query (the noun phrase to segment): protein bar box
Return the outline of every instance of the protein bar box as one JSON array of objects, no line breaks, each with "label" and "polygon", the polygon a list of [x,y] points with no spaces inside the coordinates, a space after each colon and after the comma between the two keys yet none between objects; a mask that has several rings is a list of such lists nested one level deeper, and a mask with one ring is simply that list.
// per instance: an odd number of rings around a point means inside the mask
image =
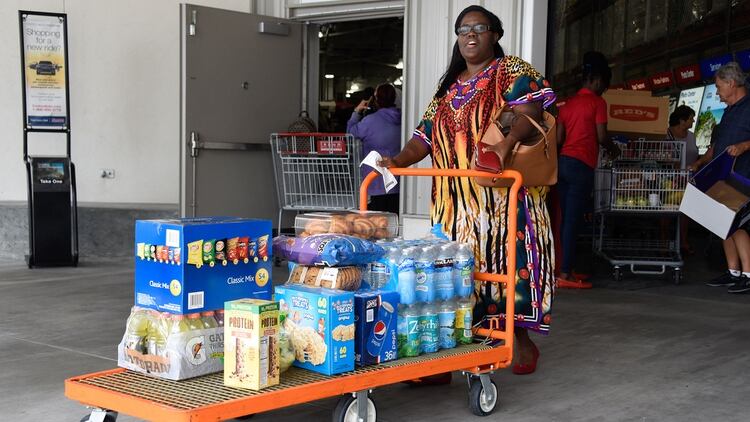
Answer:
[{"label": "protein bar box", "polygon": [[224,385],[232,387],[245,388],[257,390],[279,384],[279,306],[277,302],[254,299],[242,299],[225,303],[224,330],[225,347],[224,368]]},{"label": "protein bar box", "polygon": [[135,304],[141,307],[178,314],[182,314],[223,309],[225,302],[243,298],[271,299],[272,290],[271,271],[273,262],[271,254],[271,238],[272,222],[268,220],[245,219],[230,217],[210,217],[204,218],[161,220],[137,220],[135,230]]},{"label": "protein bar box", "polygon": [[296,285],[287,285],[275,287],[275,300],[278,301],[282,312],[287,312],[287,317],[283,326],[289,336],[295,352],[294,366],[328,375],[332,375],[354,370],[355,347],[354,342],[355,323],[354,318],[354,293],[345,291]]}]

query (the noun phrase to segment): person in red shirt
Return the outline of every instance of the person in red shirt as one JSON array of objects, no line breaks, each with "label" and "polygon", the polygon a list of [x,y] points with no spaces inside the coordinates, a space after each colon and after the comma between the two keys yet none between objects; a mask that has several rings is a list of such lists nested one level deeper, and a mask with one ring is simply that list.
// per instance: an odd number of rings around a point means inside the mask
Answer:
[{"label": "person in red shirt", "polygon": [[561,287],[591,288],[591,284],[582,280],[578,280],[573,274],[576,254],[576,243],[583,216],[592,195],[594,180],[594,170],[597,165],[600,145],[605,147],[611,155],[619,156],[619,149],[606,134],[607,118],[607,104],[601,96],[608,88],[611,78],[611,71],[603,54],[598,52],[587,52],[584,56],[582,71],[582,88],[560,108],[557,123],[557,137],[560,148],[557,185],[562,213],[561,237],[562,249],[562,263],[557,283]]}]

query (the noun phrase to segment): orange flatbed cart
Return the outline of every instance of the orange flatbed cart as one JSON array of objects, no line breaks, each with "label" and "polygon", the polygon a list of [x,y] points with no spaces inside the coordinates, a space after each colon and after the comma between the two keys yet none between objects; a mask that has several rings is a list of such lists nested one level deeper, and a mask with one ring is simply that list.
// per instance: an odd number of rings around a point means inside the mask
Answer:
[{"label": "orange flatbed cart", "polygon": [[[269,411],[331,397],[342,396],[334,412],[333,421],[375,421],[377,409],[369,394],[374,388],[448,372],[462,371],[470,382],[469,402],[471,410],[479,416],[489,415],[496,407],[498,400],[498,390],[490,374],[511,364],[513,355],[513,323],[502,327],[498,318],[489,320],[490,328],[473,328],[475,339],[488,339],[497,345],[491,345],[484,341],[410,358],[403,358],[377,365],[361,367],[351,372],[329,376],[293,367],[283,374],[280,384],[258,391],[224,387],[222,372],[180,381],[167,380],[120,368],[73,377],[65,381],[65,396],[90,407],[93,411],[81,421],[100,422],[114,422],[120,413],[148,420],[173,422],[221,421]],[[398,176],[492,177],[510,178],[514,180],[509,192],[509,215],[516,215],[518,191],[522,183],[521,174],[511,170],[496,174],[471,170],[449,170],[410,168],[391,168],[391,172]],[[515,280],[505,275],[476,272],[474,279],[505,284],[505,289],[515,290]],[[516,229],[516,219],[508,219],[508,249],[507,268],[515,268],[516,257],[513,245]],[[379,174],[373,171],[363,181],[360,190],[360,209],[367,210],[367,187]],[[514,315],[514,300],[506,301],[505,315]]]}]

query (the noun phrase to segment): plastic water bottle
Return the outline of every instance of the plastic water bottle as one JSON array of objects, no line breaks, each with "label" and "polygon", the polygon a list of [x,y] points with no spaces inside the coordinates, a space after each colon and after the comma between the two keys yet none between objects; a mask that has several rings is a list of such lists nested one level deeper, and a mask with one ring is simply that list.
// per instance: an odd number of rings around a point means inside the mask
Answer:
[{"label": "plastic water bottle", "polygon": [[127,322],[125,348],[142,353],[147,353],[147,337],[149,333],[150,319],[148,311],[142,309],[134,308]]},{"label": "plastic water bottle", "polygon": [[223,327],[224,325],[224,310],[220,309],[215,311],[214,315],[217,325],[217,327]]},{"label": "plastic water bottle", "polygon": [[456,347],[456,338],[455,334],[456,322],[456,306],[453,300],[448,300],[446,301],[440,302],[438,313],[439,327],[439,348],[443,349],[447,349]]},{"label": "plastic water bottle", "polygon": [[386,271],[387,278],[386,279],[385,284],[382,288],[389,290],[397,290],[399,269],[399,264],[401,256],[401,250],[395,246],[391,246],[387,249],[387,253],[385,257],[385,262],[387,266]]},{"label": "plastic water bottle", "polygon": [[470,296],[474,288],[474,275],[475,264],[473,252],[469,244],[460,244],[454,256],[453,265],[453,280],[456,296],[464,298]]},{"label": "plastic water bottle", "polygon": [[388,282],[390,274],[388,263],[388,255],[382,258],[377,261],[373,261],[369,266],[369,278],[370,284],[373,289],[381,289],[385,287]]},{"label": "plastic water bottle", "polygon": [[472,333],[473,321],[473,310],[471,302],[468,297],[462,297],[456,301],[455,320],[455,336],[457,343],[464,344],[471,344],[473,335]]},{"label": "plastic water bottle", "polygon": [[454,288],[452,272],[453,272],[454,251],[454,247],[452,243],[444,243],[441,244],[436,258],[434,262],[435,272],[435,283],[437,300],[446,301],[452,299],[454,295]]},{"label": "plastic water bottle", "polygon": [[399,305],[397,330],[398,348],[398,358],[409,357],[413,357],[418,356],[421,352],[421,343],[420,318],[419,311],[415,305]]},{"label": "plastic water bottle", "polygon": [[421,306],[419,319],[421,330],[421,351],[424,353],[433,353],[439,351],[439,331],[438,308],[434,303],[427,303]]},{"label": "plastic water bottle", "polygon": [[212,311],[201,312],[201,321],[203,325],[204,328],[208,329],[213,328],[217,328],[218,324],[215,318],[215,313]]},{"label": "plastic water bottle", "polygon": [[413,256],[415,249],[411,248],[407,248],[402,251],[398,267],[398,279],[397,290],[400,296],[400,303],[407,305],[415,304],[415,287],[416,283],[415,262]]},{"label": "plastic water bottle", "polygon": [[415,259],[416,282],[416,298],[417,302],[428,303],[432,303],[436,300],[435,277],[435,270],[434,263],[436,250],[431,246],[426,246],[421,249],[421,254]]}]

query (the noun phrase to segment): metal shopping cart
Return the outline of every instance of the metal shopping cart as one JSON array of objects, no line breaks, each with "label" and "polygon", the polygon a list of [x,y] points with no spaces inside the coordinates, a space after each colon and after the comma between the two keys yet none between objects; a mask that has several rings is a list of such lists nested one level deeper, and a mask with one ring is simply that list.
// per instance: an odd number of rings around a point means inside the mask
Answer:
[{"label": "metal shopping cart", "polygon": [[[461,371],[467,376],[469,387],[469,404],[473,413],[484,417],[492,413],[498,403],[499,390],[489,375],[510,365],[513,358],[514,324],[501,324],[499,317],[489,319],[487,329],[474,325],[474,343],[411,358],[403,358],[378,365],[361,367],[352,372],[331,376],[327,376],[293,367],[283,374],[281,384],[258,391],[224,387],[221,373],[179,381],[161,379],[120,368],[74,377],[65,381],[65,393],[67,397],[93,407],[90,421],[99,420],[115,422],[118,412],[149,420],[176,422],[218,421],[273,410],[326,398],[341,396],[334,412],[334,421],[377,421],[376,408],[370,394],[374,388],[452,371]],[[509,170],[496,174],[471,170],[406,169],[392,168],[392,174],[399,176],[498,177],[514,179],[509,191],[508,215],[516,215],[518,191],[522,183],[521,173]],[[507,268],[516,268],[515,236],[517,223],[515,217],[507,221]],[[515,291],[515,278],[504,274],[492,274],[477,272],[474,279],[502,284],[507,293]],[[372,172],[364,180],[360,189],[360,210],[367,210],[367,185],[380,174]],[[507,300],[505,306],[505,315],[514,315],[515,301]]]},{"label": "metal shopping cart", "polygon": [[600,165],[595,174],[595,200],[594,251],[607,260],[613,267],[613,276],[616,281],[621,281],[624,267],[629,266],[631,272],[638,274],[665,274],[671,267],[674,283],[679,284],[682,278],[681,268],[683,264],[680,250],[679,207],[690,173],[683,169],[685,162],[685,143],[680,141],[652,140],[631,140],[622,150],[621,156],[616,160],[608,160],[604,154],[600,155]]},{"label": "metal shopping cart", "polygon": [[280,232],[284,211],[321,211],[355,209],[358,207],[358,190],[360,182],[359,166],[361,155],[361,143],[355,141],[352,135],[341,133],[273,133],[270,138],[279,204],[278,227]]}]

